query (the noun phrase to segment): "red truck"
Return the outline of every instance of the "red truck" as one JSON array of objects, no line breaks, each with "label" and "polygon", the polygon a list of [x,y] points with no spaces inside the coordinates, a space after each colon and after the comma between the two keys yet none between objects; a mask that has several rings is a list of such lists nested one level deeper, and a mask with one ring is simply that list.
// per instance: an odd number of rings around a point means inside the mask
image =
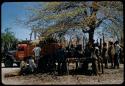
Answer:
[{"label": "red truck", "polygon": [[13,65],[13,63],[15,63],[19,66],[22,59],[23,61],[25,57],[26,58],[33,55],[33,52],[32,51],[35,46],[36,45],[31,45],[33,44],[29,43],[29,41],[24,41],[26,42],[22,42],[17,45],[17,49],[12,51],[8,51],[5,55],[4,58],[5,56],[4,61],[5,67],[12,67]]},{"label": "red truck", "polygon": [[[13,63],[16,63],[19,67],[20,65],[21,60],[24,60],[24,58],[28,58],[28,57],[33,55],[33,51],[32,51],[35,46],[36,45],[34,45],[28,41],[26,42],[22,42],[17,45],[17,50],[12,51],[8,51],[8,52],[5,57],[4,64],[5,62],[5,67],[12,67],[13,65]],[[56,52],[56,50],[60,47],[58,43],[49,43],[47,44],[43,44],[43,46],[41,50],[42,57],[43,56],[47,54],[50,54],[51,56],[51,54]]]}]

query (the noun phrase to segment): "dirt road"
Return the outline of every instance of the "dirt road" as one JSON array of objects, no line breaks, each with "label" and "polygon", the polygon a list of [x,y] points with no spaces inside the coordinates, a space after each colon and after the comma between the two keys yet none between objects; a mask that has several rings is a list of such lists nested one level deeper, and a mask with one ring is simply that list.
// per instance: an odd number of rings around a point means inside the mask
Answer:
[{"label": "dirt road", "polygon": [[45,73],[47,74],[32,74],[24,76],[23,75],[19,76],[5,77],[3,76],[7,73],[19,72],[20,69],[18,68],[2,68],[2,80],[3,84],[20,85],[29,85],[27,84],[32,85],[50,84],[48,85],[52,84],[84,84],[82,85],[87,84],[119,84],[123,83],[124,79],[124,65],[122,64],[120,64],[120,69],[106,69],[104,70],[104,74],[98,75],[100,76],[96,76],[80,75],[69,75],[57,76],[50,74],[52,75]]}]

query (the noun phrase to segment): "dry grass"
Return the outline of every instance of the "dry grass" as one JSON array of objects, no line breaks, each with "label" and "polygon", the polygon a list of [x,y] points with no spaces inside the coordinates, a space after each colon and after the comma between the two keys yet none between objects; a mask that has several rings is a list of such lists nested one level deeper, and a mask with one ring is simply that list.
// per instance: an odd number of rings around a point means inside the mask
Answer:
[{"label": "dry grass", "polygon": [[123,64],[120,65],[121,68],[119,69],[106,69],[104,70],[104,74],[99,75],[97,76],[81,75],[80,74],[76,75],[70,75],[72,74],[68,75],[58,76],[50,74],[44,73],[46,74],[32,74],[24,76],[22,75],[20,76],[15,76],[17,74],[18,75],[18,73],[15,74],[14,76],[15,70],[16,72],[19,72],[19,69],[7,68],[2,68],[2,73],[3,71],[5,72],[1,74],[4,75],[8,72],[11,74],[13,74],[13,76],[3,77],[2,80],[4,84],[18,85],[22,84],[20,85],[28,85],[28,84],[33,85],[37,85],[41,84],[39,85],[43,84],[41,85],[50,84],[48,85],[53,84],[59,84],[57,85],[62,84],[119,84],[123,83],[124,79],[124,73]]}]

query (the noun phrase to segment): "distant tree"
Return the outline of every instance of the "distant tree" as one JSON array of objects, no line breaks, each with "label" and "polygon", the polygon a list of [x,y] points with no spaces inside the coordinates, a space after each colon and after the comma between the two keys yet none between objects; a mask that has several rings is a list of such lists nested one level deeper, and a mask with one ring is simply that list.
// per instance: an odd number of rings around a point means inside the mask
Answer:
[{"label": "distant tree", "polygon": [[1,34],[2,48],[2,50],[6,50],[7,51],[11,49],[15,49],[16,48],[16,44],[18,41],[15,36],[13,32],[10,31],[11,28],[6,28],[4,33],[3,31]]}]

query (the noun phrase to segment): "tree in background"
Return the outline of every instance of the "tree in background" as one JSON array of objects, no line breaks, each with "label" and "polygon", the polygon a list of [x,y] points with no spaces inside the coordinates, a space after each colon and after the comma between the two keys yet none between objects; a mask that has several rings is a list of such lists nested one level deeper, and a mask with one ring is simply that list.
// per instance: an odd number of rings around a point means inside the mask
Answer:
[{"label": "tree in background", "polygon": [[9,30],[12,28],[7,28],[6,27],[5,32],[1,33],[2,47],[2,51],[5,51],[12,50],[16,49],[16,45],[18,41],[15,37],[14,33]]}]

